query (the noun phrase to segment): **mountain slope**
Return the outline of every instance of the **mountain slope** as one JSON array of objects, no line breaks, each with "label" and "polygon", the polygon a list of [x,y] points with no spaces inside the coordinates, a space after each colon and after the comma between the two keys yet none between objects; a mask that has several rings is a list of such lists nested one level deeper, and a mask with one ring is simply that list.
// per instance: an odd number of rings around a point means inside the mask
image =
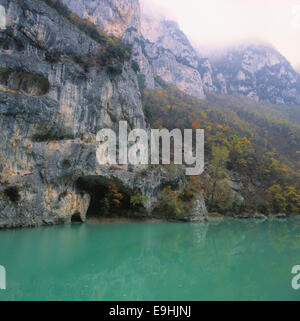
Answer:
[{"label": "mountain slope", "polygon": [[[103,30],[108,33],[112,33],[133,47],[133,56],[139,65],[141,71],[145,78],[147,88],[154,88],[155,84],[154,80],[155,76],[159,76],[166,81],[176,85],[178,88],[199,98],[205,97],[201,75],[197,69],[193,66],[186,64],[187,59],[191,61],[189,53],[184,57],[179,56],[171,50],[163,46],[163,44],[152,42],[144,37],[141,32],[141,26],[143,22],[143,16],[140,12],[140,8],[138,0],[123,1],[117,0],[97,0],[93,1],[89,0],[62,0],[66,5],[77,13],[81,18],[88,19],[93,22]],[[173,21],[165,24],[169,31],[174,29],[174,35],[179,32],[177,26],[175,30]],[[194,61],[192,64],[197,64],[197,58],[194,52]],[[176,39],[173,49],[179,44]],[[181,39],[186,37],[180,32]]]},{"label": "mountain slope", "polygon": [[141,72],[145,78],[145,86],[152,90],[155,86],[155,77],[157,76],[167,82],[175,85],[185,92],[201,99],[205,98],[205,90],[229,94],[238,93],[257,101],[264,101],[276,104],[300,104],[300,76],[283,56],[269,45],[261,44],[247,44],[241,45],[221,51],[216,55],[206,58],[198,54],[176,22],[167,20],[158,14],[157,18],[142,5],[142,9],[138,0],[125,1],[115,0],[111,1],[105,0],[62,0],[82,18],[89,19],[106,32],[122,38],[126,42],[133,46],[133,55],[140,67]]},{"label": "mountain slope", "polygon": [[216,56],[211,60],[213,67],[216,86],[219,92],[228,93],[228,94],[237,93],[244,95],[258,101],[265,101],[276,104],[300,104],[300,75],[294,70],[290,64],[280,53],[270,46],[253,44],[254,45],[242,45],[235,48],[227,49],[225,53]]},{"label": "mountain slope", "polygon": [[[300,165],[299,158],[300,136],[300,123],[292,122],[280,112],[278,113],[277,106],[268,106],[270,114],[266,112],[264,106],[242,96],[230,96],[212,93],[207,95],[207,101],[199,100],[184,93],[173,87],[161,82],[161,89],[154,91],[147,90],[144,95],[144,108],[147,122],[154,128],[167,128],[171,130],[175,128],[205,128],[205,154],[207,165],[205,173],[199,178],[200,185],[206,197],[206,203],[210,211],[215,211],[225,213],[277,213],[281,212],[300,213]],[[217,166],[220,175],[213,172],[213,166]],[[224,159],[224,164],[220,165],[220,160]],[[276,113],[272,113],[273,108]],[[215,196],[211,200],[211,195]]]}]

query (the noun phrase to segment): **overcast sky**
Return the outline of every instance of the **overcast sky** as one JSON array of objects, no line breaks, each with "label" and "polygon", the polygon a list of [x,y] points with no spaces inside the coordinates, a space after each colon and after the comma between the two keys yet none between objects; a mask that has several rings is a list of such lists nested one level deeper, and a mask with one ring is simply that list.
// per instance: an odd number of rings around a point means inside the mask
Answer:
[{"label": "overcast sky", "polygon": [[193,41],[205,46],[226,45],[239,41],[251,39],[256,39],[268,42],[272,44],[296,67],[300,67],[300,0],[142,0],[150,3],[157,8],[162,8],[164,13],[178,22],[181,28],[189,37]]}]

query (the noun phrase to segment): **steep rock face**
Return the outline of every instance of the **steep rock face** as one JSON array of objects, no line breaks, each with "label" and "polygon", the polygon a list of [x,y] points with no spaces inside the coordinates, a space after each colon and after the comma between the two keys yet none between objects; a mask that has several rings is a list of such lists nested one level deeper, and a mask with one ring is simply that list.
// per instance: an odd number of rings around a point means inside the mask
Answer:
[{"label": "steep rock face", "polygon": [[146,54],[153,68],[154,74],[159,77],[166,82],[176,85],[179,89],[189,94],[201,99],[205,98],[204,90],[202,82],[201,76],[197,69],[179,62],[174,54],[169,50],[162,47],[158,47],[156,44],[146,41],[144,47],[145,45]]},{"label": "steep rock face", "polygon": [[92,195],[88,189],[80,188],[78,182],[82,179],[98,178],[116,179],[129,190],[142,192],[149,197],[148,209],[150,215],[161,183],[167,181],[150,174],[144,177],[139,174],[143,168],[130,169],[126,166],[100,166],[96,160],[96,133],[103,128],[113,128],[117,133],[119,120],[127,120],[130,128],[146,128],[136,72],[132,69],[130,60],[122,64],[122,74],[112,75],[106,67],[97,66],[91,67],[88,71],[75,62],[74,57],[79,54],[88,56],[98,51],[101,46],[80,31],[42,1],[38,0],[0,0],[7,13],[7,28],[0,33],[0,182],[0,227],[18,227],[51,224],[70,223],[73,216],[80,216],[84,222],[89,207],[92,201]]},{"label": "steep rock face", "polygon": [[155,17],[147,13],[147,7],[142,6],[142,22],[141,24],[143,37],[155,45],[150,46],[146,46],[146,50],[154,67],[154,72],[165,81],[175,84],[178,88],[194,96],[202,99],[205,98],[204,90],[216,90],[213,81],[213,73],[211,64],[207,58],[202,59],[193,47],[187,37],[180,28],[177,22],[168,20],[161,16]]},{"label": "steep rock face", "polygon": [[183,33],[178,24],[174,21],[167,20],[161,15],[155,17],[153,13],[148,14],[148,6],[142,3],[141,30],[144,38],[154,44],[150,47],[146,45],[147,52],[154,67],[154,72],[165,81],[172,83],[185,92],[201,99],[205,98],[204,90],[217,91],[213,79],[213,71],[210,61],[206,58],[200,57],[198,53],[191,44],[187,36]]},{"label": "steep rock face", "polygon": [[[1,132],[0,143],[1,147],[0,160],[0,226],[8,227],[68,222],[75,212],[85,215],[89,204],[89,196],[76,190],[74,182],[78,177],[89,175],[104,175],[108,169],[104,169],[97,165],[95,135],[101,128],[116,127],[116,120],[127,119],[132,127],[145,128],[144,116],[142,110],[136,75],[129,65],[124,65],[122,75],[112,76],[106,72],[105,67],[101,70],[94,68],[87,74],[70,58],[76,54],[89,54],[99,49],[99,45],[91,40],[40,1],[27,0],[25,1],[0,1],[7,11],[7,29],[0,35],[7,45],[1,47],[0,72],[1,83],[0,92],[0,124]],[[50,51],[59,51],[63,57],[56,63],[46,62],[45,54]],[[16,44],[22,44],[18,51]]]},{"label": "steep rock face", "polygon": [[[160,21],[156,28],[151,22],[153,18],[144,18],[141,12],[138,0],[117,1],[99,0],[95,1],[85,0],[64,0],[64,3],[81,17],[89,19],[99,26],[106,32],[121,38],[133,47],[133,56],[140,66],[141,72],[145,77],[145,84],[148,89],[153,89],[155,86],[155,76],[158,76],[165,81],[173,84],[182,90],[201,99],[205,97],[201,76],[197,69],[198,65],[197,55],[189,43],[185,35],[181,32],[176,23],[168,21]],[[165,38],[159,37],[159,39],[152,37],[150,33],[145,33],[146,29],[160,31],[160,34],[164,34]],[[143,28],[144,34],[140,33]]]},{"label": "steep rock face", "polygon": [[199,64],[198,61],[198,56],[184,33],[180,29],[177,23],[173,21],[163,20],[158,20],[152,17],[148,16],[144,13],[142,16],[142,33],[144,37],[154,43],[158,46],[170,50],[176,57],[180,61],[184,64],[192,67],[197,69]]},{"label": "steep rock face", "polygon": [[273,48],[266,45],[244,45],[231,49],[227,50],[224,54],[212,59],[215,85],[218,91],[224,93],[239,93],[258,101],[265,101],[277,104],[283,103],[290,104],[300,104],[300,78],[288,61]]},{"label": "steep rock face", "polygon": [[101,28],[105,33],[113,35],[120,38],[128,28],[135,28],[139,34],[141,30],[140,19],[140,8],[138,0],[66,0],[62,1],[74,12],[82,18],[88,19]]},{"label": "steep rock face", "polygon": [[63,0],[63,3],[66,5],[81,18],[88,19],[101,28],[105,33],[110,34],[119,38],[132,46],[132,55],[134,59],[139,65],[142,73],[145,77],[145,86],[150,89],[155,89],[155,77],[152,65],[151,64],[146,56],[143,46],[144,39],[141,34],[141,13],[139,0],[88,0]]},{"label": "steep rock face", "polygon": [[216,85],[214,80],[213,69],[211,64],[208,58],[199,58],[199,62],[198,69],[200,73],[202,78],[202,82],[205,90],[212,91],[217,91]]},{"label": "steep rock face", "polygon": [[204,87],[199,69],[200,66],[198,56],[185,35],[180,29],[177,23],[173,21],[161,20],[148,15],[142,11],[142,33],[146,41],[144,41],[144,48],[147,56],[153,68],[154,74],[167,82],[175,85],[181,90],[198,98],[205,99]]},{"label": "steep rock face", "polygon": [[145,49],[145,45],[146,41],[134,28],[129,28],[124,34],[122,38],[124,42],[130,44],[132,47],[132,59],[138,63],[140,69],[140,73],[139,77],[144,77],[145,82],[144,86],[148,89],[155,89],[155,75],[153,66],[150,61]]}]

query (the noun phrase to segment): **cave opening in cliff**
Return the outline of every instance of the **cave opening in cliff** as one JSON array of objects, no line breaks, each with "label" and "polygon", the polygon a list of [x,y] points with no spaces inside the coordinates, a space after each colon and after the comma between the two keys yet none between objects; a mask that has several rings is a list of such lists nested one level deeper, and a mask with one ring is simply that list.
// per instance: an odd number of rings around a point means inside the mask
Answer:
[{"label": "cave opening in cliff", "polygon": [[71,222],[71,223],[76,224],[83,223],[83,221],[81,217],[81,214],[78,212],[76,212],[76,213],[72,215]]},{"label": "cave opening in cliff", "polygon": [[20,69],[0,68],[0,88],[1,90],[15,93],[19,93],[24,94],[28,96],[37,96],[35,97],[46,95],[49,91],[51,86],[48,80],[44,77],[40,75],[26,71],[27,70]]},{"label": "cave opening in cliff", "polygon": [[91,198],[90,205],[87,212],[87,219],[94,218],[126,217],[128,215],[130,208],[130,201],[132,193],[129,189],[124,186],[118,179],[114,178],[109,178],[101,176],[88,176],[79,178],[76,183],[76,187],[81,191],[89,194]]}]

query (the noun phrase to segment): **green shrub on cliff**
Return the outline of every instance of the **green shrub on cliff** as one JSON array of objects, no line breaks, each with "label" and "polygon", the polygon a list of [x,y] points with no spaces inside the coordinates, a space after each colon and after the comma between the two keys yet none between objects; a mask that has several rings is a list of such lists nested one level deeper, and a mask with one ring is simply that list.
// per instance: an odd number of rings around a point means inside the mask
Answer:
[{"label": "green shrub on cliff", "polygon": [[179,219],[183,217],[186,213],[186,209],[183,202],[180,198],[183,192],[176,190],[175,191],[169,186],[164,189],[163,190],[160,195],[160,199],[158,203],[155,211],[162,214],[168,219]]},{"label": "green shrub on cliff", "polygon": [[112,65],[107,67],[107,69],[108,73],[115,76],[118,75],[122,74],[123,70],[123,68],[122,64],[115,64],[117,65]]},{"label": "green shrub on cliff", "polygon": [[146,211],[145,204],[145,203],[149,201],[149,197],[139,194],[137,195],[133,195],[130,200],[131,208],[136,212],[140,212],[138,213],[144,212]]},{"label": "green shrub on cliff", "polygon": [[138,63],[134,60],[134,62],[133,60],[131,66],[133,70],[137,73],[140,72],[140,68]]}]

